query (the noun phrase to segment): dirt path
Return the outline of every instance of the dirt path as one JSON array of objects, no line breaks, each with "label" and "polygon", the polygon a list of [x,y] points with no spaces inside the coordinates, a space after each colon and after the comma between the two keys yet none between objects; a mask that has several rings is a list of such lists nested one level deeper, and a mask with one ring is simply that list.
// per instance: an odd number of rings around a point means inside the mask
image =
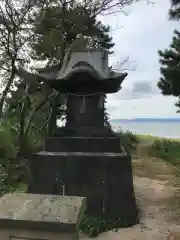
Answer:
[{"label": "dirt path", "polygon": [[[176,176],[172,167],[166,164],[158,159],[145,157],[146,158],[137,158],[133,160],[134,178],[134,184],[137,201],[141,211],[141,217],[140,224],[128,229],[121,229],[117,231],[111,231],[104,233],[100,235],[95,239],[99,240],[163,240],[167,239],[167,235],[169,234],[169,231],[175,232],[180,232],[180,192],[180,188],[178,183],[180,183],[180,178]],[[89,238],[81,235],[81,240],[88,240]]]}]

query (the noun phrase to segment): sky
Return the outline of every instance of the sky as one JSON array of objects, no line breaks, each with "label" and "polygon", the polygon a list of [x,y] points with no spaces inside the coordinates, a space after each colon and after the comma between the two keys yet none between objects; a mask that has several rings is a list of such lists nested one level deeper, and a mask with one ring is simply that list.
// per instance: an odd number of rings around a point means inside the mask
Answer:
[{"label": "sky", "polygon": [[174,105],[176,98],[169,96],[162,96],[156,85],[160,76],[160,65],[157,51],[160,49],[162,50],[168,47],[171,42],[174,30],[179,28],[179,23],[168,20],[168,11],[170,7],[170,0],[157,0],[155,4],[151,5],[148,4],[144,1],[134,4],[130,7],[124,9],[126,15],[119,13],[113,15],[100,17],[104,24],[110,25],[111,29],[111,34],[115,43],[114,53],[110,58],[110,64],[116,68],[121,67],[117,62],[122,62],[125,58],[129,57],[129,63],[123,66],[122,68],[128,68],[128,76],[122,85],[122,89],[117,93],[108,95],[107,109],[110,114],[110,119],[123,118],[150,117],[180,117],[180,115],[176,113],[176,108]]}]

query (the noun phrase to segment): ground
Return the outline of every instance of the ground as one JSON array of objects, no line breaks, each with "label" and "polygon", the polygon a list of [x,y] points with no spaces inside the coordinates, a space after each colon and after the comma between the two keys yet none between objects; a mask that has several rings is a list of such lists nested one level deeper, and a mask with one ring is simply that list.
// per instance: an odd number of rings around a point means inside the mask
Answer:
[{"label": "ground", "polygon": [[[179,173],[177,173],[176,169],[159,159],[147,157],[149,156],[141,153],[141,157],[137,156],[134,156],[133,161],[134,185],[137,201],[140,208],[140,224],[130,228],[111,231],[100,234],[95,240],[143,240],[163,240],[167,239],[172,240],[176,240],[180,239],[180,234],[178,237],[178,232],[180,233],[180,177]],[[81,235],[81,240],[88,240],[89,238]],[[169,233],[173,233],[174,237],[168,238]]]}]

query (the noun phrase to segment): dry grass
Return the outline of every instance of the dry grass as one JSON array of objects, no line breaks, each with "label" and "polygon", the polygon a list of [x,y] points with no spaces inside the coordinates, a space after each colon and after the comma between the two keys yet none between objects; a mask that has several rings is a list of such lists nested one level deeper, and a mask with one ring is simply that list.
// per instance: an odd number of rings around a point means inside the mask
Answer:
[{"label": "dry grass", "polygon": [[173,168],[166,163],[160,159],[156,158],[152,158],[147,156],[148,157],[135,158],[132,162],[133,167],[134,175],[141,177],[147,177],[153,179],[164,180],[168,180],[166,179],[172,180],[173,177],[174,179],[174,172]]},{"label": "dry grass", "polygon": [[[176,237],[171,239],[176,239],[180,239],[180,181],[180,168],[172,164],[171,161],[165,161],[159,158],[150,156],[151,147],[155,140],[163,141],[165,139],[151,136],[138,136],[140,141],[136,148],[136,152],[134,153],[133,166],[134,177],[139,179],[138,182],[134,181],[135,186],[140,186],[140,178],[143,182],[147,181],[146,185],[150,189],[143,190],[144,192],[141,196],[149,194],[149,201],[151,195],[155,197],[154,201],[155,209],[159,204],[160,208],[162,206],[164,214],[164,219],[169,225],[173,226],[172,229],[178,226],[178,229],[174,235]],[[157,202],[158,194],[161,194],[158,196],[162,196],[161,201]],[[168,139],[172,142],[176,141],[180,141],[176,139]],[[157,218],[162,214],[159,211]],[[164,197],[166,194],[170,196],[166,198]],[[162,192],[158,190],[163,188]],[[173,233],[173,229],[169,232]],[[145,210],[147,212],[147,205]],[[177,238],[177,235],[179,236],[179,238]],[[172,153],[173,158],[173,150]]]},{"label": "dry grass", "polygon": [[144,179],[148,178],[152,180],[151,184],[148,184],[153,188],[152,184],[160,184],[166,186],[166,190],[174,189],[174,193],[168,198],[163,200],[163,201],[167,208],[170,213],[170,216],[168,217],[168,221],[173,222],[180,224],[180,174],[178,169],[170,164],[166,163],[162,160],[157,158],[152,158],[145,154],[144,157],[135,158],[132,163],[133,163],[133,169],[134,175]]}]

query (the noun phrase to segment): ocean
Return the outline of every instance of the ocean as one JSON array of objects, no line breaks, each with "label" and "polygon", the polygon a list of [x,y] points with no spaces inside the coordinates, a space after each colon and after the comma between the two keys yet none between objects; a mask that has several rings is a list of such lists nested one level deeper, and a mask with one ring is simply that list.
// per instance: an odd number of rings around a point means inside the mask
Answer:
[{"label": "ocean", "polygon": [[112,127],[114,130],[121,129],[124,131],[130,131],[137,134],[148,135],[156,136],[166,138],[173,138],[175,139],[180,138],[180,121],[175,122],[171,121],[167,122],[161,121],[163,122],[158,121],[158,122],[151,121],[145,122],[147,121],[142,122],[144,121],[117,121],[111,123]]}]

